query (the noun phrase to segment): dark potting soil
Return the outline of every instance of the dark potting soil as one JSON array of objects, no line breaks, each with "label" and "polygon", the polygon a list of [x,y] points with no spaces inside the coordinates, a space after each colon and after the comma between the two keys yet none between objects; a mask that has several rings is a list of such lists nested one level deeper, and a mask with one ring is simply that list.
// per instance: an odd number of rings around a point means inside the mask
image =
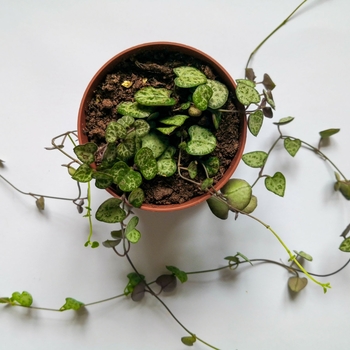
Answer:
[{"label": "dark potting soil", "polygon": [[[97,87],[86,109],[86,126],[84,131],[89,141],[94,142],[101,148],[105,145],[105,131],[108,123],[121,117],[116,111],[118,104],[124,101],[134,101],[133,95],[142,87],[151,86],[158,88],[165,88],[173,91],[172,97],[178,98],[177,106],[157,108],[161,116],[165,117],[170,115],[171,110],[179,108],[188,98],[188,91],[174,87],[174,75],[173,68],[181,66],[190,66],[195,67],[201,71],[210,79],[216,80],[217,76],[215,71],[205,63],[190,56],[164,50],[160,51],[144,51],[118,64],[111,73],[107,75],[104,82]],[[230,164],[239,147],[239,139],[240,119],[235,104],[234,92],[230,92],[228,102],[221,108],[233,111],[222,113],[222,118],[218,131],[213,126],[211,113],[207,111],[203,112],[199,124],[210,129],[215,134],[217,141],[217,149],[210,155],[220,157],[220,170],[214,178],[214,184],[220,179]],[[145,193],[145,203],[161,205],[172,204],[180,204],[204,193],[197,185],[183,179],[177,173],[169,178],[157,176],[152,181],[145,181],[141,186]],[[189,118],[184,125],[186,129],[191,123],[198,122],[198,118]],[[182,156],[181,165],[185,167],[189,164],[190,160]],[[198,182],[205,179],[204,173],[199,172],[198,177],[194,180]],[[121,84],[126,81],[133,84],[129,87],[125,87]],[[175,113],[180,114],[186,114],[180,109]],[[182,171],[183,176],[188,176],[187,171]]]}]

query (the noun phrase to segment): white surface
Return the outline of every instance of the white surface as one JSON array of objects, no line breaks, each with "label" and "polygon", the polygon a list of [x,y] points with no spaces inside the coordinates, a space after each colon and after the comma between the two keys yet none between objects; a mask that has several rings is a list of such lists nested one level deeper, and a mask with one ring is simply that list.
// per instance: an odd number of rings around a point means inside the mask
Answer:
[{"label": "white surface", "polygon": [[[60,165],[66,160],[58,153],[44,150],[53,136],[76,127],[77,113],[82,95],[89,81],[101,65],[118,52],[139,43],[163,40],[181,42],[198,48],[215,58],[236,78],[241,78],[247,58],[256,45],[298,5],[299,1],[223,0],[81,1],[0,0],[0,158],[6,160],[6,168],[0,171],[23,190],[62,196],[75,195],[75,185]],[[169,296],[162,297],[173,312],[192,332],[221,349],[231,350],[348,349],[350,268],[321,281],[331,281],[332,289],[324,295],[321,288],[312,283],[294,299],[287,290],[288,272],[272,264],[252,267],[243,266],[235,272],[215,273],[193,277]],[[252,61],[257,75],[268,72],[277,84],[274,95],[277,105],[275,120],[291,115],[297,119],[283,129],[290,134],[316,145],[319,130],[335,127],[342,129],[325,151],[349,177],[350,124],[347,103],[348,93],[350,50],[349,1],[310,0],[297,15],[266,44]],[[13,291],[28,290],[34,297],[35,305],[58,308],[64,304],[64,299],[69,296],[87,303],[121,293],[126,283],[125,275],[132,271],[126,262],[105,248],[91,249],[83,247],[87,234],[87,221],[78,215],[75,208],[67,202],[47,201],[47,211],[38,213],[32,199],[19,195],[1,181],[0,220],[0,296],[10,296]],[[139,303],[121,299],[90,307],[82,315],[72,312],[58,313],[0,306],[0,349],[185,349],[179,339],[186,334],[155,299],[149,296]],[[287,191],[284,199],[267,192],[261,181],[254,190],[261,202],[255,214],[269,224],[280,234],[290,248],[308,252],[315,258],[307,267],[316,273],[329,273],[340,267],[350,256],[337,250],[341,240],[339,236],[350,220],[349,204],[337,193],[332,192],[333,174],[330,168],[310,152],[301,149],[294,160],[279,146],[267,168],[267,172],[283,171],[287,179]],[[143,238],[132,250],[132,257],[139,270],[152,280],[165,271],[164,265],[174,265],[187,271],[223,266],[225,256],[241,252],[251,258],[287,259],[284,250],[267,230],[247,218],[223,221],[211,217],[205,204],[187,211],[161,215],[140,211]],[[245,151],[266,150],[277,133],[268,119],[259,138],[249,137]],[[253,182],[257,172],[241,163],[235,175]],[[102,241],[108,237],[110,226],[95,222],[95,239]],[[93,207],[108,197],[105,192],[93,191]],[[204,345],[196,343],[194,349],[206,349]]]}]

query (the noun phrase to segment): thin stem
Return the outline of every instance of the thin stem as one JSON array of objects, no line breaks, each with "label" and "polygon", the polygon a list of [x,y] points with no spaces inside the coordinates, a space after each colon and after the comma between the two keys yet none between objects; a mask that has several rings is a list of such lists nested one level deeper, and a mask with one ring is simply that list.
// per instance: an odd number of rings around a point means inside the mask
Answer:
[{"label": "thin stem", "polygon": [[[325,160],[330,163],[337,172],[343,177],[345,181],[348,181],[344,174],[341,171],[325,154],[316,147],[315,147],[308,143],[302,140],[300,140],[302,144],[306,146],[320,156]],[[282,138],[284,139],[288,138],[297,139],[297,138],[290,136],[283,135]]]},{"label": "thin stem", "polygon": [[299,4],[289,16],[276,28],[260,43],[250,55],[246,64],[246,70],[253,56],[262,46],[270,37],[278,31],[281,27],[285,25],[294,14],[303,4],[307,2],[307,0],[305,0],[300,4]]},{"label": "thin stem", "polygon": [[87,189],[87,199],[88,203],[86,208],[87,210],[85,217],[88,217],[89,225],[89,230],[88,241],[86,242],[90,242],[93,234],[93,227],[91,211],[91,183],[90,180],[87,184],[88,188]]},{"label": "thin stem", "polygon": [[11,182],[1,175],[0,174],[0,178],[1,178],[9,185],[18,192],[24,195],[26,195],[34,197],[42,197],[50,199],[65,200],[70,201],[74,201],[80,198],[80,193],[79,191],[79,196],[75,198],[71,198],[52,196],[46,195],[33,193],[31,192],[25,192],[21,190],[11,183]]},{"label": "thin stem", "polygon": [[251,186],[252,187],[254,187],[261,177],[263,177],[263,175],[262,174],[264,169],[267,162],[267,160],[270,155],[272,151],[278,143],[282,138],[282,135],[280,135],[272,145],[267,153],[267,156],[263,165],[260,169],[259,173],[257,178]]}]

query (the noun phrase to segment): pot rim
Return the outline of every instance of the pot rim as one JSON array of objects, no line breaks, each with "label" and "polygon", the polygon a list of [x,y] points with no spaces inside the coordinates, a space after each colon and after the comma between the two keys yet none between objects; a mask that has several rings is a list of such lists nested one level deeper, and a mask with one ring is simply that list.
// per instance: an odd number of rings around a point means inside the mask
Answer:
[{"label": "pot rim", "polygon": [[[150,42],[137,45],[124,50],[114,56],[110,59],[98,70],[90,81],[83,95],[80,105],[78,115],[78,123],[77,127],[79,144],[88,142],[87,136],[83,132],[85,125],[85,111],[87,104],[96,88],[104,79],[107,74],[113,70],[114,66],[127,58],[136,54],[144,50],[158,50],[167,49],[171,51],[178,51],[190,55],[207,63],[214,69],[222,81],[228,86],[229,90],[235,90],[236,84],[234,80],[221,64],[207,54],[193,47],[181,43],[162,41],[157,42]],[[240,128],[239,148],[229,167],[224,174],[222,178],[214,186],[217,191],[229,180],[237,167],[241,159],[246,141],[247,133],[247,121],[243,109],[240,114],[241,119]],[[140,208],[147,211],[164,212],[170,212],[189,208],[203,202],[209,198],[210,193],[193,198],[186,202],[179,204],[160,205],[150,204],[143,204]],[[115,197],[118,197],[112,189],[108,188],[105,190]]]}]

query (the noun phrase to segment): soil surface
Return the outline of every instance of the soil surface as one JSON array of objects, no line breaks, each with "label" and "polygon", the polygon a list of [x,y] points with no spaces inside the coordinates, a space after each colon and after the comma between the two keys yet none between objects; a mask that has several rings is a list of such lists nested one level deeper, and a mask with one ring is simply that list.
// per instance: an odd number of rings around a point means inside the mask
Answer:
[{"label": "soil surface", "polygon": [[[174,91],[172,97],[178,98],[177,106],[157,108],[162,117],[171,115],[171,110],[178,107],[188,99],[188,92],[184,89],[174,87],[174,77],[173,68],[188,65],[195,67],[201,71],[210,79],[219,80],[214,70],[202,61],[186,55],[163,50],[161,51],[145,51],[124,61],[115,67],[114,71],[107,75],[104,82],[97,87],[86,109],[86,127],[84,131],[91,142],[95,142],[101,148],[105,143],[104,135],[108,123],[121,117],[116,111],[117,104],[124,101],[134,101],[133,97],[136,91],[146,86],[160,87],[169,89]],[[189,118],[183,126],[187,127],[194,122],[212,130],[217,139],[217,149],[211,154],[220,158],[220,170],[214,178],[214,184],[220,179],[238,150],[240,119],[236,110],[234,93],[230,92],[228,102],[221,108],[233,111],[228,113],[222,113],[222,119],[218,131],[213,127],[211,112],[203,112],[199,122],[197,118]],[[144,203],[161,205],[168,204],[180,204],[204,193],[197,185],[183,179],[177,173],[169,178],[157,176],[152,181],[145,181],[142,185],[146,198]],[[181,156],[181,165],[187,167],[189,160]],[[205,178],[204,173],[199,173],[195,181],[199,181]],[[133,84],[129,88],[122,85],[126,81]],[[187,176],[187,172],[183,170],[182,175]],[[184,113],[180,110],[177,114]]]}]

